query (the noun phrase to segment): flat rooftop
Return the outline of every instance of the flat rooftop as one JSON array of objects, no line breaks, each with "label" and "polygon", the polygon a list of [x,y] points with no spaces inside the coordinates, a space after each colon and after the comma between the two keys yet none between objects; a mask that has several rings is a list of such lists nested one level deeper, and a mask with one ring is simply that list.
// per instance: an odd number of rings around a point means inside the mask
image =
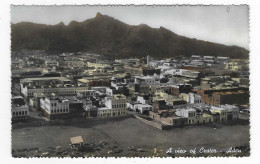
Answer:
[{"label": "flat rooftop", "polygon": [[66,81],[70,81],[70,80],[64,77],[39,77],[37,78],[29,78],[21,79],[20,81],[21,83],[28,82],[38,81],[51,80],[55,80]]}]

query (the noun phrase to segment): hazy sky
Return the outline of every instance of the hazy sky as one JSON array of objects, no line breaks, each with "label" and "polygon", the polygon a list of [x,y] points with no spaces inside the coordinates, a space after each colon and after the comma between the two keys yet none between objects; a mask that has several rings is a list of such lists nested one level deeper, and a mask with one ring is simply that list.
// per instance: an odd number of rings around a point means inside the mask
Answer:
[{"label": "hazy sky", "polygon": [[11,6],[11,22],[16,23],[24,21],[37,23],[50,24],[56,24],[63,22],[66,24],[73,20],[78,21],[83,21],[87,19],[95,17],[96,13],[99,12],[102,14],[108,15],[128,24],[133,25],[146,24],[155,28],[162,26],[180,35],[203,40],[215,42],[228,45],[236,45],[248,49],[249,45],[249,10],[247,6],[167,6],[101,6]]}]

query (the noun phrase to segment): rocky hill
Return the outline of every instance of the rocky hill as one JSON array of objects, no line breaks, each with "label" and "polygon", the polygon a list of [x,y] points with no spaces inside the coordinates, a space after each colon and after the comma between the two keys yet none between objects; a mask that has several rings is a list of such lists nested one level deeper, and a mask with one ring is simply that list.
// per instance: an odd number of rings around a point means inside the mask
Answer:
[{"label": "rocky hill", "polygon": [[236,46],[229,46],[193,39],[178,35],[162,27],[158,28],[152,28],[143,24],[136,26],[131,26],[111,17],[97,13],[96,17],[80,22],[72,21],[66,26],[62,22],[56,25],[48,25],[25,22],[15,24],[11,24],[11,32],[12,50],[29,49],[38,49],[45,50],[51,53],[68,52],[74,52],[85,51],[97,53],[116,58],[137,57],[142,57],[148,55],[148,54],[156,58],[180,56],[202,55],[215,56],[229,56],[235,58],[248,58],[249,50]]}]

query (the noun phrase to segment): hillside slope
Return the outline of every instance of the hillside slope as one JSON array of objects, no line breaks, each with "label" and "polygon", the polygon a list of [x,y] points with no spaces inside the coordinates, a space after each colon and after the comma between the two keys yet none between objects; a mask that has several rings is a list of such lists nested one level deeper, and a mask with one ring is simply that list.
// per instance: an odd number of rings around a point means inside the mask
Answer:
[{"label": "hillside slope", "polygon": [[235,58],[248,58],[249,53],[246,49],[236,46],[229,46],[192,39],[182,36],[180,36],[162,27],[156,29],[143,24],[136,26],[132,26],[119,21],[111,17],[97,13],[96,17],[80,22],[73,21],[67,26],[62,23],[55,25],[36,24],[28,22],[24,22],[11,25],[11,32],[12,50],[29,49],[43,49],[52,52],[71,52],[86,51],[98,53],[115,58],[136,57],[142,57],[148,55],[148,54],[156,58],[180,56],[191,56],[192,54],[214,56],[229,56]]}]

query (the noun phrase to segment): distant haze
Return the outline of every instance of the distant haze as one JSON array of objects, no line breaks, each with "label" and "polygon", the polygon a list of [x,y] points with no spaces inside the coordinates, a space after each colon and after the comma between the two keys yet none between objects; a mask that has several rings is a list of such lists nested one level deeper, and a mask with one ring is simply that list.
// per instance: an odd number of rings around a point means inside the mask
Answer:
[{"label": "distant haze", "polygon": [[146,24],[154,28],[164,27],[172,31],[176,34],[198,39],[229,45],[235,45],[243,47],[247,49],[249,48],[249,10],[248,6],[239,6],[163,6],[89,6],[11,6],[11,23],[26,22],[32,22],[42,24],[49,24],[51,25],[61,23],[67,24],[72,20],[81,22],[87,19],[95,17],[97,12],[113,17],[125,23],[132,25]]}]

